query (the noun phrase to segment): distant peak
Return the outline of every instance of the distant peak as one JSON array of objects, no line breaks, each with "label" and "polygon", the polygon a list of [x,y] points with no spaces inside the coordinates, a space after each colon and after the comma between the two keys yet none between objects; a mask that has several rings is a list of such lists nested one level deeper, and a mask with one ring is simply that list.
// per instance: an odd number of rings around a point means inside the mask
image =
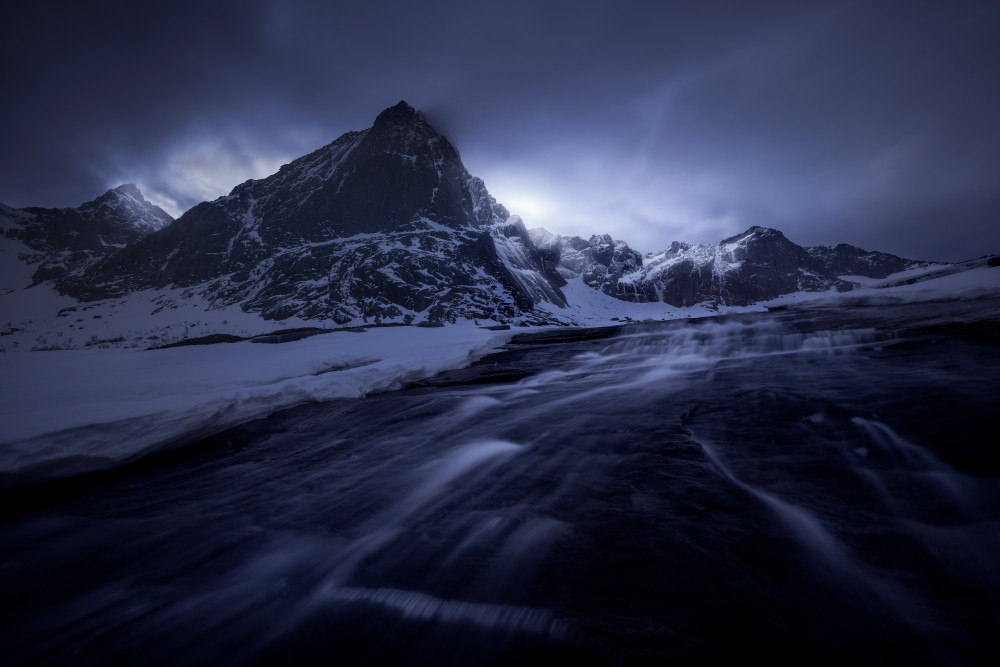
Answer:
[{"label": "distant peak", "polygon": [[782,232],[776,229],[754,225],[749,228],[744,232],[722,240],[719,244],[728,244],[741,241],[751,236],[757,235],[761,238],[785,238]]},{"label": "distant peak", "polygon": [[144,199],[140,190],[135,184],[127,183],[129,184],[123,184],[111,190],[111,191],[122,194],[127,195],[142,201]]},{"label": "distant peak", "polygon": [[783,235],[779,230],[773,228],[754,225],[749,228],[744,234],[758,233],[778,235]]},{"label": "distant peak", "polygon": [[146,201],[138,187],[134,184],[129,183],[120,185],[105,192],[97,197],[91,202],[86,202],[83,206],[105,204],[116,205],[124,197],[145,203]]},{"label": "distant peak", "polygon": [[128,183],[118,186],[107,191],[92,201],[82,204],[79,210],[92,212],[96,210],[103,210],[106,215],[109,208],[115,215],[124,214],[131,219],[138,215],[140,219],[136,224],[141,227],[147,227],[151,229],[157,229],[172,221],[173,217],[158,206],[146,200],[139,189],[135,184]]}]

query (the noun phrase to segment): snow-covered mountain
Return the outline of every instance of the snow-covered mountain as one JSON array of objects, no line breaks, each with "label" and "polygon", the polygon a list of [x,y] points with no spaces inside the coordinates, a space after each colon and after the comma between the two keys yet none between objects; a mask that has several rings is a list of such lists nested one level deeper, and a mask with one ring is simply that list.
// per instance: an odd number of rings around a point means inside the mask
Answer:
[{"label": "snow-covered mountain", "polygon": [[863,283],[851,281],[851,276],[878,278],[927,264],[880,252],[866,251],[850,245],[803,247],[792,243],[778,230],[755,226],[742,233],[723,240],[717,245],[674,242],[664,251],[643,256],[622,241],[614,240],[609,235],[593,236],[588,242],[579,237],[557,236],[543,229],[532,229],[529,233],[535,244],[557,259],[557,269],[564,278],[580,278],[589,286],[617,299],[633,302],[663,302],[679,308],[705,302],[734,306],[743,306],[798,291],[848,291]]},{"label": "snow-covered mountain", "polygon": [[[145,200],[134,185],[123,185],[76,209],[0,208],[4,244],[0,249],[0,287],[7,293],[45,280],[63,295],[57,307],[61,314],[102,307],[90,317],[108,323],[120,299],[132,298],[128,310],[148,306],[150,316],[167,309],[192,313],[243,313],[264,320],[346,324],[484,319],[518,324],[581,323],[608,317],[627,302],[713,310],[719,306],[745,306],[799,291],[844,291],[923,264],[850,246],[804,248],[791,242],[780,231],[755,226],[716,245],[673,242],[665,251],[644,255],[608,235],[561,237],[539,229],[530,231],[489,194],[482,180],[470,175],[455,148],[414,109],[402,102],[380,113],[371,128],[342,135],[332,143],[286,165],[267,178],[241,183],[226,196],[197,205],[176,220]],[[6,326],[18,330],[29,317],[13,316]],[[115,340],[123,335],[109,326],[103,337]],[[86,324],[76,316],[74,332]],[[186,320],[173,323],[187,332]],[[15,271],[6,270],[16,256]]]},{"label": "snow-covered mountain", "polygon": [[470,176],[453,146],[410,106],[402,102],[380,113],[371,129],[345,134],[332,143],[285,166],[268,178],[241,183],[227,196],[195,206],[171,224],[81,272],[65,276],[58,282],[59,291],[85,301],[117,297],[139,290],[180,287],[217,308],[235,304],[270,319],[296,317],[344,323],[361,320],[453,320],[460,317],[532,322],[535,303],[565,305],[559,274],[538,253],[519,217],[513,216],[489,194],[481,180]]},{"label": "snow-covered mountain", "polygon": [[95,262],[169,224],[174,219],[160,208],[145,200],[138,188],[132,184],[125,184],[108,191],[94,200],[75,208],[47,208],[33,207],[17,209],[0,204],[0,236],[22,243],[26,247],[18,253],[20,260],[34,267],[33,282],[37,283],[79,273]]}]

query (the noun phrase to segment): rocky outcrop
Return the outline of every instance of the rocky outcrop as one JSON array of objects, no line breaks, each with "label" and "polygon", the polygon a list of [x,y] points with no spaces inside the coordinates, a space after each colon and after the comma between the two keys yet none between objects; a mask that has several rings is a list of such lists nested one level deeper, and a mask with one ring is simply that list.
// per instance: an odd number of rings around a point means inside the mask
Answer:
[{"label": "rocky outcrop", "polygon": [[586,284],[617,298],[631,299],[622,296],[628,289],[625,277],[634,273],[642,267],[643,260],[641,254],[629,247],[625,242],[613,239],[608,235],[593,235],[588,242],[580,237],[560,237],[537,227],[528,233],[537,246],[547,253],[548,261],[556,263],[556,270],[565,278],[581,277]]}]

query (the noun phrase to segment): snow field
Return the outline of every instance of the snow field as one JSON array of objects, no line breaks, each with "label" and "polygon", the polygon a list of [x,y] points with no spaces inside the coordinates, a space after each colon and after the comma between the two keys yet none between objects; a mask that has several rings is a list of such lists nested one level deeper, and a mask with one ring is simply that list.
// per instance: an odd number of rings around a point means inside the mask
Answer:
[{"label": "snow field", "polygon": [[0,476],[0,485],[45,479],[118,465],[163,448],[183,444],[277,410],[312,401],[354,397],[398,388],[407,382],[466,365],[508,341],[517,330],[500,332],[483,330],[468,322],[439,328],[395,327],[358,332],[333,332],[282,344],[233,343],[154,350],[77,350],[0,355]]}]

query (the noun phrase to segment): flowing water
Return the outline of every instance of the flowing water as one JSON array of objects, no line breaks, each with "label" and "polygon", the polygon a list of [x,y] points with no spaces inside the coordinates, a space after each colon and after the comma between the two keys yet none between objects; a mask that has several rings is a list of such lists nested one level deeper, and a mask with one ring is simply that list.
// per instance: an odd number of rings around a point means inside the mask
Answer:
[{"label": "flowing water", "polygon": [[1000,332],[997,303],[989,302],[762,314],[525,336],[477,364],[385,395],[298,407],[217,435],[199,444],[110,472],[0,493],[0,655],[9,663],[476,664],[553,661],[577,664],[655,664],[762,658],[775,663],[998,664],[1000,628]]}]

